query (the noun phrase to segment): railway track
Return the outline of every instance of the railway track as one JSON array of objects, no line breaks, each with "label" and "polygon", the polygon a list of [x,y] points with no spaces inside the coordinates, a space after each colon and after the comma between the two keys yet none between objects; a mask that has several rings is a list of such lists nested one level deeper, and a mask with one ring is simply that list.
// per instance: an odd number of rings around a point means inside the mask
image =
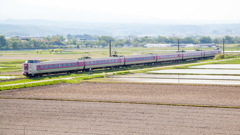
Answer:
[{"label": "railway track", "polygon": [[[182,61],[180,62],[162,62],[161,64],[157,64],[151,65],[153,64],[148,64],[148,65],[152,67],[165,66],[172,64],[178,64],[183,63]],[[92,73],[97,72],[103,72],[116,69],[120,69],[124,67],[116,67],[114,68],[108,68],[94,69],[93,68]],[[35,77],[31,79],[34,79],[43,78],[51,76],[51,77],[70,74],[72,73],[68,73],[64,72],[65,73],[50,74],[44,75],[41,77]],[[30,78],[25,77],[23,78],[18,78],[3,80],[0,81],[2,82],[15,81],[17,80],[28,79]],[[140,64],[138,65],[132,65],[129,67],[140,67],[145,65],[147,64]],[[83,71],[81,72],[76,73],[76,74],[87,73],[90,71]],[[191,59],[186,61],[188,61],[189,62],[196,61],[198,60]]]}]

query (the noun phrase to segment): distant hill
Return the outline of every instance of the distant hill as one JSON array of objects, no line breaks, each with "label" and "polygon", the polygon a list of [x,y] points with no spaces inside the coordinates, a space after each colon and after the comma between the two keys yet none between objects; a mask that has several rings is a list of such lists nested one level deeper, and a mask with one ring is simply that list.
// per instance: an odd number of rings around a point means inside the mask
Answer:
[{"label": "distant hill", "polygon": [[179,35],[177,34],[194,35],[223,35],[240,34],[240,24],[216,24],[194,25],[175,25],[153,24],[144,24],[138,23],[140,24],[126,23],[107,23],[79,22],[61,21],[39,20],[5,20],[0,22],[0,35],[4,35],[8,37],[15,35],[22,36],[43,36],[60,34],[63,35],[72,34],[74,35],[79,34],[102,35],[117,36],[140,35],[170,35],[174,34]]}]

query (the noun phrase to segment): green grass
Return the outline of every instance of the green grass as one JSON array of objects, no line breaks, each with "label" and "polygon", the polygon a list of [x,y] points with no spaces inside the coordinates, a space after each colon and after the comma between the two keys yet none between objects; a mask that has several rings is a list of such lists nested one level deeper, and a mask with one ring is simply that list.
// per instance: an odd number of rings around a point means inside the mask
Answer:
[{"label": "green grass", "polygon": [[19,85],[9,86],[0,87],[0,91],[8,90],[15,89],[23,88],[34,87],[40,86],[51,85],[57,84],[61,82],[61,81],[54,80],[54,81],[41,82],[37,83],[23,84]]},{"label": "green grass", "polygon": [[130,71],[123,71],[121,72],[116,72],[117,75],[130,74]]},{"label": "green grass", "polygon": [[0,73],[7,72],[11,72],[22,71],[22,64],[27,60],[12,60],[6,59],[3,61],[0,60],[0,67],[4,67],[5,68],[0,68]]},{"label": "green grass", "polygon": [[[34,87],[41,86],[52,85],[60,83],[80,83],[84,80],[87,80],[97,78],[102,78],[105,76],[103,75],[93,75],[89,76],[78,77],[68,80],[51,80],[43,82],[34,83],[31,79],[26,79],[14,81],[11,81],[15,83],[7,82],[2,82],[1,85],[14,84],[18,83],[33,82],[33,83],[21,84],[19,85],[7,86],[3,86],[1,87],[0,85],[0,91],[15,89],[23,88]],[[40,78],[36,78],[38,79],[34,79],[36,80],[40,80]]]}]

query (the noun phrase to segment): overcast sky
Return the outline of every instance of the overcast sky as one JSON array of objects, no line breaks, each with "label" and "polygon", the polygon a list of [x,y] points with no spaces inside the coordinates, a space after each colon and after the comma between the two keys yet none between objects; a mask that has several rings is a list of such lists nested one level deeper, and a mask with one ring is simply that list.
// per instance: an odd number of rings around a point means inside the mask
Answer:
[{"label": "overcast sky", "polygon": [[147,23],[160,22],[167,23],[172,20],[177,21],[185,23],[240,23],[239,6],[240,8],[240,0],[0,0],[0,12],[1,20],[12,19],[39,19],[68,21],[101,22],[117,22],[134,23],[141,22]]}]

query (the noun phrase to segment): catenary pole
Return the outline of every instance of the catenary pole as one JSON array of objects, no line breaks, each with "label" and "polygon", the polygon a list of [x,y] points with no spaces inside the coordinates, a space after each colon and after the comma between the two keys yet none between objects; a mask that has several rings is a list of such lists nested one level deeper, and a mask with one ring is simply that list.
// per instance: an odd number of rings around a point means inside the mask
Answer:
[{"label": "catenary pole", "polygon": [[111,57],[111,40],[109,40],[109,57]]}]

